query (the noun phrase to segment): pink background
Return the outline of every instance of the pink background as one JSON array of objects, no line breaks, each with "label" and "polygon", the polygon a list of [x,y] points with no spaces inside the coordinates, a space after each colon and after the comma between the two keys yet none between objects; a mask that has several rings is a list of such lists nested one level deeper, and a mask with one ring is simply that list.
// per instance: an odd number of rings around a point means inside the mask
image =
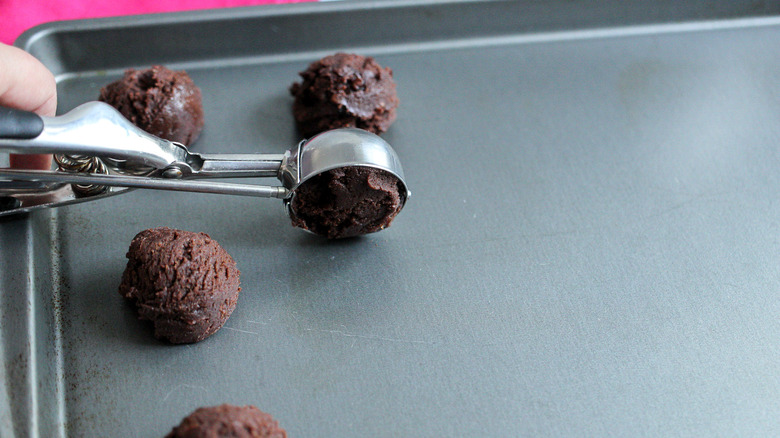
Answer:
[{"label": "pink background", "polygon": [[12,44],[17,37],[26,30],[36,25],[50,21],[150,13],[243,6],[276,3],[284,3],[302,1],[307,0],[134,0],[76,0],[72,1],[64,0],[0,0],[0,43]]}]

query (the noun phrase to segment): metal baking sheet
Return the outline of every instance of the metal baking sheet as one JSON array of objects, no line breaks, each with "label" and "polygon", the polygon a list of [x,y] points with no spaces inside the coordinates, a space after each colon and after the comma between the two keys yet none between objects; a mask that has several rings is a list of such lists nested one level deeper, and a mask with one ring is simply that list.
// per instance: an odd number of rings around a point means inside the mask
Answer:
[{"label": "metal baking sheet", "polygon": [[[780,50],[780,6],[768,1],[521,1],[483,2],[357,2],[291,5],[54,23],[27,32],[16,44],[39,57],[57,75],[61,113],[98,96],[98,90],[128,68],[160,63],[188,71],[203,91],[207,125],[194,151],[279,153],[297,142],[287,88],[310,61],[339,50],[371,55],[394,70],[401,102],[398,120],[384,136],[400,154],[413,196],[391,229],[359,239],[329,242],[290,228],[280,201],[145,191],[0,221],[0,355],[0,436],[163,436],[194,408],[222,403],[253,404],[272,414],[293,437],[442,436],[770,436],[780,434],[780,258]],[[221,332],[196,345],[173,346],[158,342],[117,293],[128,244],[137,232],[156,225],[207,232],[228,250],[239,264],[243,288],[237,308]]]}]

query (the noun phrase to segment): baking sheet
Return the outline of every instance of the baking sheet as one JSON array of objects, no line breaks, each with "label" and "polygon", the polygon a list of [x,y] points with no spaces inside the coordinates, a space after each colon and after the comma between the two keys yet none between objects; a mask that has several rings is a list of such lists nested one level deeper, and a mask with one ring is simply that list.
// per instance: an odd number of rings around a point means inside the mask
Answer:
[{"label": "baking sheet", "polygon": [[[399,153],[413,196],[390,229],[361,239],[328,242],[290,227],[279,201],[145,191],[0,221],[0,351],[3,355],[0,430],[2,436],[162,436],[196,407],[223,403],[252,404],[273,415],[292,437],[377,436],[777,435],[780,429],[778,216],[778,145],[780,138],[780,7],[750,2],[498,2],[367,2],[296,5],[56,23],[28,32],[17,44],[39,57],[57,74],[61,113],[97,96],[100,87],[118,77],[124,68],[160,63],[187,70],[203,91],[207,126],[193,149],[200,152],[280,152],[297,143],[287,88],[310,61],[342,49],[372,56],[393,69],[401,101],[398,122],[383,136]],[[156,225],[207,232],[233,255],[243,275],[238,307],[220,332],[197,345],[173,346],[158,342],[117,293],[128,244],[137,232]]]}]

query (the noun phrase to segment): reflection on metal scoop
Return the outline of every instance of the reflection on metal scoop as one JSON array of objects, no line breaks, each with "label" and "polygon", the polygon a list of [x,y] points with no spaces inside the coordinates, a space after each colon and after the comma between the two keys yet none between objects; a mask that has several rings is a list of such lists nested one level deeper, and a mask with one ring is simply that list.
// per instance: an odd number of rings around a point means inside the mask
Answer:
[{"label": "reflection on metal scoop", "polygon": [[[282,198],[293,223],[298,219],[291,205],[301,185],[324,173],[343,168],[365,168],[376,169],[396,179],[399,195],[398,207],[393,216],[402,208],[409,195],[400,161],[391,146],[379,137],[366,131],[347,128],[324,132],[299,144],[283,154],[192,154],[183,145],[158,138],[137,128],[112,107],[100,102],[88,102],[59,117],[41,117],[22,112],[0,114],[0,150],[22,154],[49,153],[59,155],[60,169],[54,171],[0,170],[0,197],[11,198],[19,202],[4,202],[1,216],[92,200],[117,194],[131,188],[139,188],[276,198]],[[277,177],[283,186],[248,185],[215,181],[193,181],[198,178]],[[98,158],[104,166],[84,166],[81,171],[65,168],[62,163]],[[363,203],[363,194],[355,193],[354,203]],[[99,167],[102,173],[90,173]],[[35,126],[27,125],[32,119]],[[14,119],[19,113],[24,117]]]}]

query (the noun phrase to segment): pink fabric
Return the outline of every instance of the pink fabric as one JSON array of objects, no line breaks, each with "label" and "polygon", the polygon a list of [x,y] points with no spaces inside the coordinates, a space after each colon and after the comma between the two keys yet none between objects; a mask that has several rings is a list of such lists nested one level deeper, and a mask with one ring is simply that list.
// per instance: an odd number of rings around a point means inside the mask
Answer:
[{"label": "pink fabric", "polygon": [[284,3],[304,1],[309,0],[72,0],[0,0],[0,43],[12,44],[17,37],[26,30],[36,25],[52,21],[150,13],[243,6],[276,3]]}]

